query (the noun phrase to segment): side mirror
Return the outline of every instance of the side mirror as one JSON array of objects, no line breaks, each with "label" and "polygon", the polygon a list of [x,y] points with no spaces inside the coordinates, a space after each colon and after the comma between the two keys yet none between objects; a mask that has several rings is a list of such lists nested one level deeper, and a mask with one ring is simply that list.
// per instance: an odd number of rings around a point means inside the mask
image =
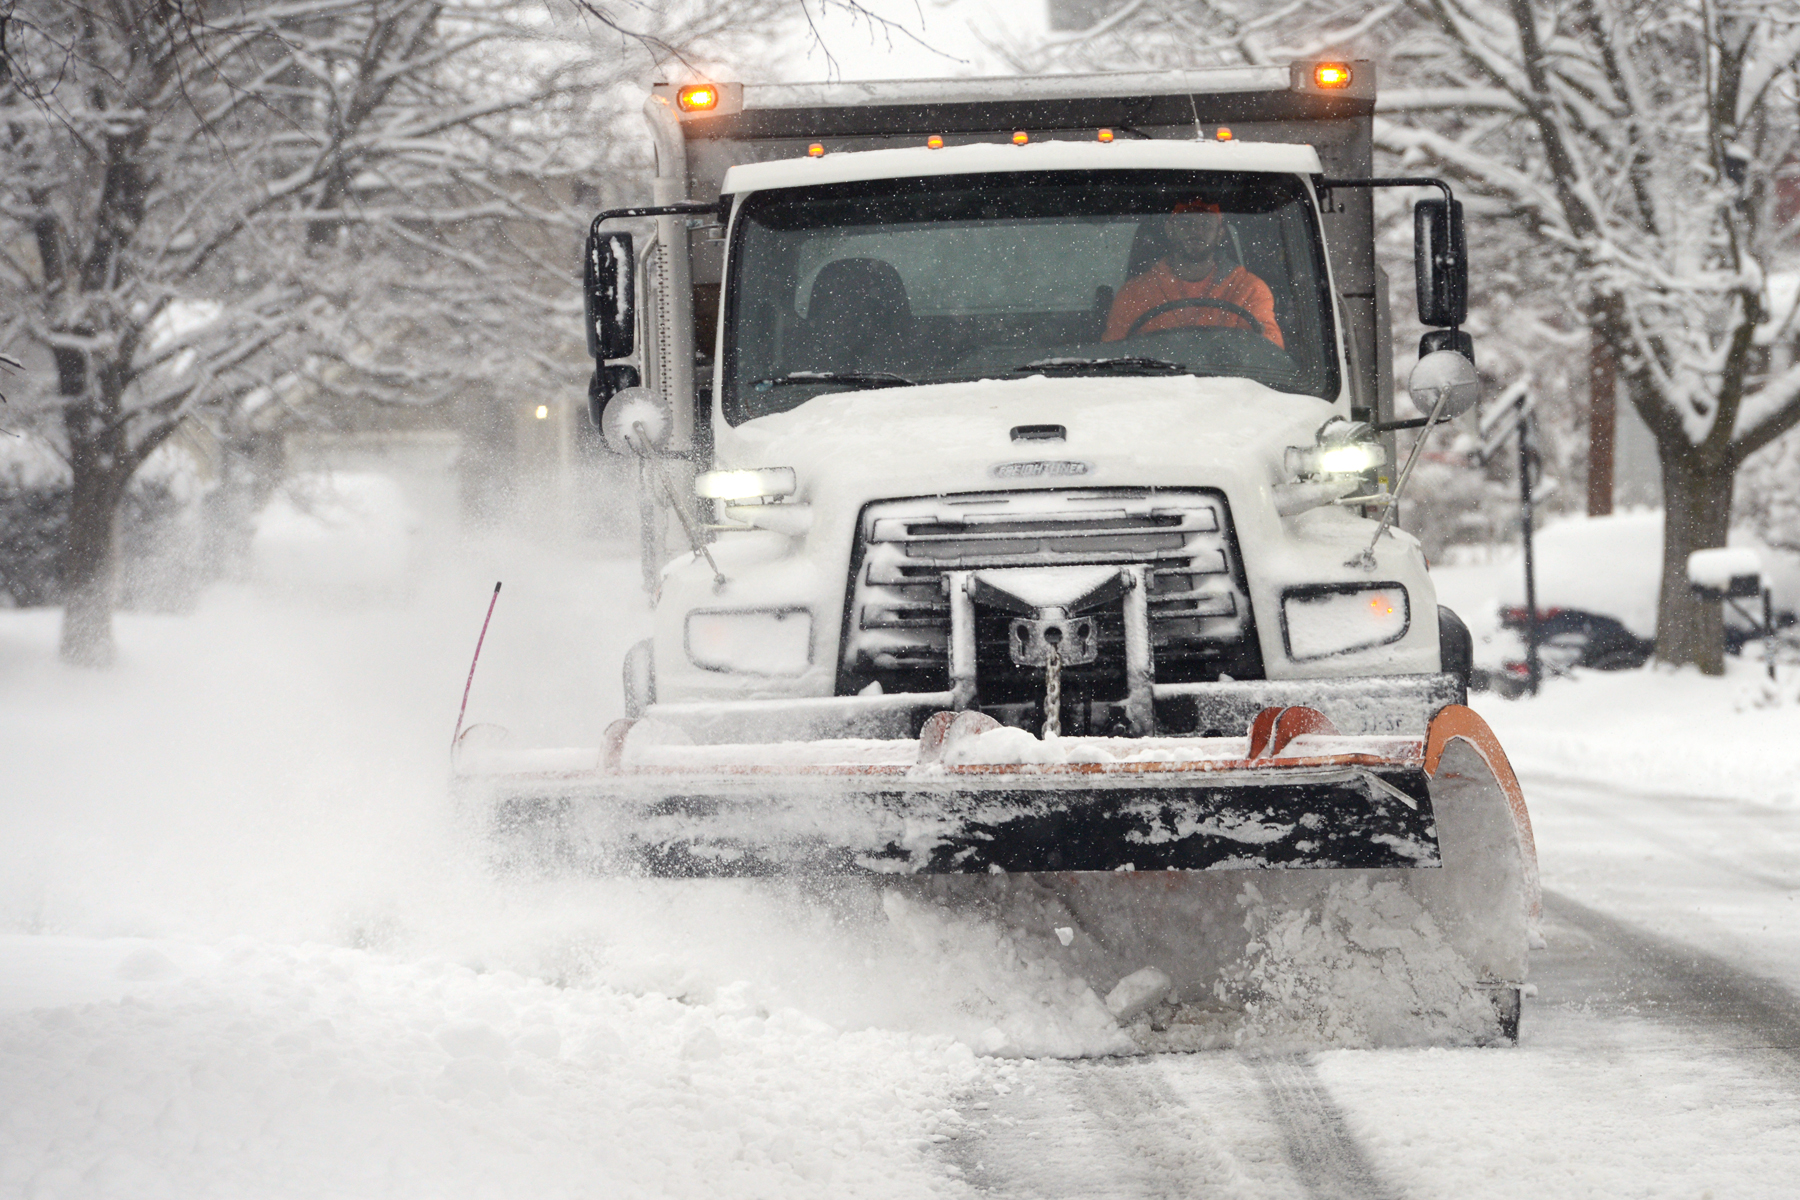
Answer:
[{"label": "side mirror", "polygon": [[635,340],[634,250],[631,237],[628,233],[590,231],[585,257],[583,290],[588,354],[599,362],[631,355]]},{"label": "side mirror", "polygon": [[1438,350],[1425,355],[1420,359],[1409,377],[1408,390],[1414,406],[1429,416],[1435,414],[1439,423],[1451,420],[1474,408],[1479,401],[1480,391],[1479,377],[1472,363],[1459,352],[1452,350]]},{"label": "side mirror", "polygon": [[660,392],[644,387],[628,387],[612,396],[604,405],[599,425],[601,434],[608,447],[618,452],[646,455],[659,451],[667,444],[673,428],[673,414],[667,399]]},{"label": "side mirror", "polygon": [[1460,201],[1422,200],[1415,205],[1415,264],[1418,314],[1422,324],[1443,327],[1461,326],[1467,318],[1468,274],[1462,207]]}]

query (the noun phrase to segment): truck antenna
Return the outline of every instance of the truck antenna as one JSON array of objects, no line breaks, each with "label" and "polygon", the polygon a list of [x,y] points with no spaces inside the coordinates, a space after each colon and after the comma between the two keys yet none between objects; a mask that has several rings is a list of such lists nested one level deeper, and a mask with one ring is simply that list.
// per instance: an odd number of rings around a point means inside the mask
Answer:
[{"label": "truck antenna", "polygon": [[494,588],[478,639],[462,698],[452,743],[453,753],[460,737],[474,675],[491,617],[501,589],[501,582],[497,581]]}]

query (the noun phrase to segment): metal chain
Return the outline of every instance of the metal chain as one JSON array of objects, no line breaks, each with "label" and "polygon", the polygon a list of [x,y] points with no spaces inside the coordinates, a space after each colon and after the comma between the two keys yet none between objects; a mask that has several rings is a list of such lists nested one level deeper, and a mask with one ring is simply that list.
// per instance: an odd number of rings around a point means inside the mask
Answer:
[{"label": "metal chain", "polygon": [[1059,646],[1049,645],[1045,669],[1046,691],[1043,734],[1046,739],[1060,736],[1061,672],[1062,661]]}]

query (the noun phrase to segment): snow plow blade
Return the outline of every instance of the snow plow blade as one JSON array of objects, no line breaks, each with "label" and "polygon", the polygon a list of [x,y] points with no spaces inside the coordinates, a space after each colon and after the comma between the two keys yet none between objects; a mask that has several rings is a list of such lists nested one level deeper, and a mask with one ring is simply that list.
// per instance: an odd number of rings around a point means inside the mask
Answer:
[{"label": "snow plow blade", "polygon": [[1481,724],[1470,710],[1452,707],[1439,716],[1429,737],[1340,736],[1320,714],[1306,708],[1266,709],[1244,738],[1066,738],[1043,742],[974,713],[933,716],[919,741],[845,740],[757,745],[692,745],[666,731],[620,721],[600,752],[548,752],[562,756],[459,753],[458,790],[499,842],[525,854],[605,873],[680,877],[773,875],[792,872],[884,875],[1236,870],[1269,868],[1420,869],[1443,865],[1433,772],[1443,751],[1432,740],[1451,725]]},{"label": "snow plow blade", "polygon": [[493,830],[503,838],[549,828],[561,855],[581,865],[613,872],[679,877],[775,875],[791,872],[901,874],[1211,869],[1237,867],[1376,867],[1436,865],[1437,855],[1426,777],[1418,767],[1300,763],[1226,771],[1103,772],[1089,768],[948,772],[940,779],[888,778],[878,774],[785,771],[766,775],[683,774],[678,795],[667,795],[668,778],[503,793],[493,808]]},{"label": "snow plow blade", "polygon": [[[873,740],[740,746],[657,743],[656,730],[615,726],[606,750],[556,759],[464,754],[457,789],[508,865],[642,876],[861,876],[901,895],[989,917],[1107,997],[1130,985],[1206,1011],[1217,1002],[1239,1015],[1308,999],[1371,977],[1399,986],[1398,1018],[1367,1036],[1379,1044],[1516,1038],[1521,989],[1539,906],[1535,846],[1520,787],[1494,736],[1474,711],[1451,704],[1435,714],[1424,737],[1339,735],[1311,708],[1265,709],[1244,738],[1036,739],[972,713],[934,717],[917,743]],[[1297,990],[1291,979],[1296,946],[1327,955],[1330,965]],[[1468,1025],[1466,1004],[1472,995],[1484,1017]],[[1187,1049],[1215,1043],[1190,1032]]]}]

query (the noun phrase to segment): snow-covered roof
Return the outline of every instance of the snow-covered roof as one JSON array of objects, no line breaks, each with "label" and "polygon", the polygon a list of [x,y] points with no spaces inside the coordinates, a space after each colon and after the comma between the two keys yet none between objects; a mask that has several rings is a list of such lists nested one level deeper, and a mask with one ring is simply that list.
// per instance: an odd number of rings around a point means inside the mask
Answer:
[{"label": "snow-covered roof", "polygon": [[1159,139],[1123,141],[1042,141],[1019,146],[1006,142],[950,146],[935,150],[921,147],[833,153],[814,158],[797,158],[732,166],[726,173],[722,190],[727,195],[776,188],[891,178],[1052,170],[1135,169],[1179,169],[1213,171],[1249,171],[1315,174],[1323,172],[1318,154],[1311,145],[1225,141],[1176,141]]},{"label": "snow-covered roof", "polygon": [[999,101],[1177,94],[1222,94],[1288,91],[1292,83],[1289,66],[1271,66],[1137,72],[1116,72],[1022,77],[929,79],[800,83],[747,84],[744,89],[745,109],[836,107]]}]

